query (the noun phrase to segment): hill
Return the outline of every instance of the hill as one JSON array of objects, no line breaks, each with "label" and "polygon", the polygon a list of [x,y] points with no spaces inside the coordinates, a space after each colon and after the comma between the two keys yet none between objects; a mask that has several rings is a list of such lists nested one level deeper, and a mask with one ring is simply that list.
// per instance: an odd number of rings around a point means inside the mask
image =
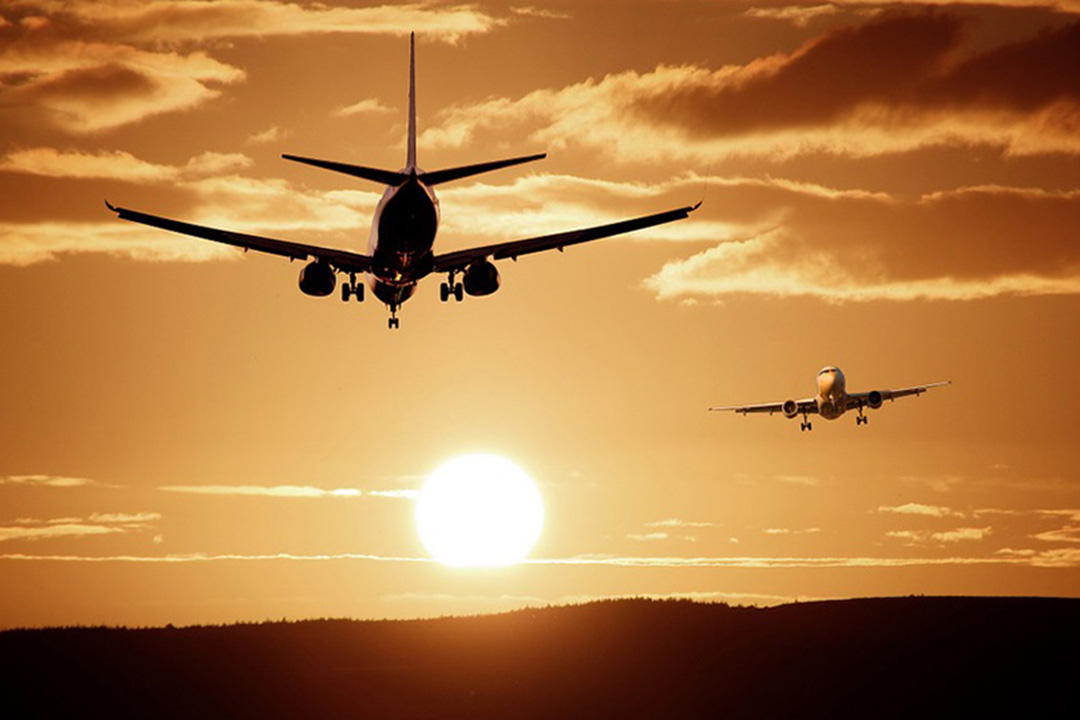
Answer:
[{"label": "hill", "polygon": [[676,601],[621,600],[476,617],[405,621],[326,620],[207,627],[146,629],[76,628],[0,632],[0,678],[5,716],[23,718],[379,718],[484,720],[488,718],[773,718],[1050,717],[1052,708],[1072,706],[1080,641],[1080,600],[1033,598],[938,598],[914,597],[806,603],[761,609]]}]

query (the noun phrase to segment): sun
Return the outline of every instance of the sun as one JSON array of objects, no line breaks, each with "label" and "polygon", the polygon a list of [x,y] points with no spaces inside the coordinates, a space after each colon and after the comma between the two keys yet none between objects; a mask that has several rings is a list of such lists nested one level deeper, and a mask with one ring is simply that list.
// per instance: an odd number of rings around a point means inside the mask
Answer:
[{"label": "sun", "polygon": [[534,481],[519,466],[501,457],[485,454],[471,454],[448,461],[430,475],[420,491],[415,514],[418,532],[426,549],[438,562],[457,567],[506,566],[521,561],[538,540],[543,524],[544,506]]}]

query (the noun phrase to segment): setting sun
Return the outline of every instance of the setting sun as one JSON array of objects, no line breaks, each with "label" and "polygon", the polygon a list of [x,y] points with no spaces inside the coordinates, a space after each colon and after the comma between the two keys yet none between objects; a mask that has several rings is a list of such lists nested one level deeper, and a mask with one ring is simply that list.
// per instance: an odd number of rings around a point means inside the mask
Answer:
[{"label": "setting sun", "polygon": [[505,566],[518,562],[529,552],[539,537],[543,523],[544,507],[535,483],[521,468],[506,459],[487,454],[472,454],[448,461],[430,475],[421,490],[416,509],[416,524],[423,544],[433,557],[444,564],[460,567],[473,566]]}]

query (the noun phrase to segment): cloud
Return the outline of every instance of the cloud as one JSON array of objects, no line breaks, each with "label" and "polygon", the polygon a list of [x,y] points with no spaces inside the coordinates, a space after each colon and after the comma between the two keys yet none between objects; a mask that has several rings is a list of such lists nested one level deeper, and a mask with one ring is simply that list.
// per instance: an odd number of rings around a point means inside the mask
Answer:
[{"label": "cloud", "polygon": [[333,112],[335,116],[346,117],[356,115],[379,115],[393,112],[394,110],[383,105],[376,99],[365,99],[350,105],[342,107]]},{"label": "cloud", "polygon": [[820,4],[818,5],[799,5],[768,7],[752,7],[745,11],[744,15],[751,18],[784,21],[789,22],[798,27],[805,27],[812,21],[819,18],[833,16],[844,12],[840,6],[835,4]]},{"label": "cloud", "polygon": [[180,54],[169,47],[210,44],[236,38],[338,33],[401,35],[411,31],[452,43],[468,35],[489,32],[501,22],[472,6],[423,3],[354,8],[260,0],[204,0],[133,2],[126,0],[99,0],[91,4],[74,0],[17,0],[5,7],[6,22],[0,29],[0,75],[5,86],[5,118],[34,123],[47,122],[70,133],[92,133],[114,129],[160,114],[192,109],[221,95],[222,87],[245,80],[244,70],[212,58],[203,49]]},{"label": "cloud", "polygon": [[540,8],[533,6],[511,6],[510,10],[515,15],[545,19],[554,19],[558,20],[569,19],[573,16],[566,12],[561,12]]},{"label": "cloud", "polygon": [[814,487],[820,484],[819,478],[811,476],[801,475],[778,475],[774,477],[777,481],[789,484],[801,485],[810,487]]},{"label": "cloud", "polygon": [[962,517],[963,514],[952,510],[948,507],[922,504],[918,503],[905,503],[907,504],[896,506],[879,506],[876,512],[883,513],[910,514],[937,517]]},{"label": "cloud", "polygon": [[671,260],[644,282],[660,299],[711,298],[747,294],[776,297],[811,297],[834,303],[879,301],[974,300],[1006,295],[1077,294],[1080,290],[1080,245],[1074,242],[1072,229],[1080,224],[1080,191],[1050,191],[1032,188],[977,186],[928,193],[911,200],[878,193],[840,192],[831,195],[819,189],[770,179],[711,179],[710,191],[718,207],[746,228],[772,223],[772,228],[742,240],[727,240],[687,257]]},{"label": "cloud", "polygon": [[364,494],[361,490],[350,488],[326,489],[309,486],[281,485],[277,486],[264,486],[244,485],[240,486],[210,485],[180,486],[162,486],[157,489],[167,492],[210,495],[281,497],[298,498],[353,497],[359,497]]},{"label": "cloud", "polygon": [[1031,537],[1046,542],[1057,542],[1080,543],[1080,526],[1074,526],[1070,525],[1058,529],[1047,531],[1037,534]]},{"label": "cloud", "polygon": [[[525,565],[548,566],[617,567],[679,569],[723,568],[785,569],[800,568],[889,568],[943,566],[999,566],[1003,565],[1060,568],[1080,568],[1080,547],[1042,551],[1002,549],[990,557],[794,557],[646,557],[599,555],[585,555],[562,558],[528,559],[521,562]],[[401,557],[351,553],[315,555],[299,555],[287,553],[259,554],[195,554],[148,556],[126,555],[99,556],[63,555],[32,555],[21,553],[0,554],[0,560],[34,562],[121,563],[174,564],[217,562],[261,562],[284,561],[307,562],[354,561],[387,563],[432,564],[438,561],[424,557]]]},{"label": "cloud", "polygon": [[906,540],[908,545],[912,546],[936,543],[940,544],[967,541],[979,541],[990,535],[993,530],[989,527],[982,528],[958,528],[953,530],[938,532],[924,530],[910,531],[912,530],[890,531],[885,533],[885,536]]},{"label": "cloud", "polygon": [[289,133],[278,126],[274,125],[263,131],[253,134],[247,138],[247,142],[257,144],[265,144],[278,142],[286,138]]},{"label": "cloud", "polygon": [[780,528],[767,528],[762,530],[763,534],[772,535],[805,534],[821,533],[821,528],[815,527],[802,529]]},{"label": "cloud", "polygon": [[[0,485],[16,485],[32,487],[63,487],[63,488],[92,486],[113,488],[117,486],[103,484],[88,478],[35,474],[27,475],[0,476]],[[0,230],[0,237],[2,237],[2,230]]]},{"label": "cloud", "polygon": [[143,512],[134,514],[116,513],[94,513],[87,519],[73,517],[49,519],[19,518],[6,526],[0,526],[0,542],[11,540],[25,540],[32,541],[59,538],[77,538],[135,532],[148,529],[151,523],[161,519],[160,513]]},{"label": "cloud", "polygon": [[91,153],[73,150],[68,151],[45,147],[39,147],[13,151],[0,159],[0,171],[69,179],[105,179],[139,183],[155,182],[162,183],[203,177],[242,170],[254,164],[248,156],[235,153],[226,154],[207,152],[191,158],[183,167],[146,162],[124,151],[102,151]]},{"label": "cloud", "polygon": [[677,518],[668,518],[661,520],[644,523],[646,527],[688,528],[723,527],[720,523],[697,521],[690,521]]},{"label": "cloud", "polygon": [[556,89],[540,89],[519,98],[496,98],[450,108],[440,113],[439,124],[423,133],[425,143],[457,147],[476,140],[497,141],[501,132],[525,130],[533,140],[554,146],[577,145],[597,149],[619,159],[670,163],[674,159],[705,161],[733,157],[788,159],[808,153],[866,157],[930,147],[990,147],[1012,156],[1058,153],[1080,154],[1080,79],[1073,73],[1049,73],[1044,68],[1080,65],[1080,21],[987,49],[975,49],[965,46],[965,22],[949,12],[920,10],[885,13],[880,17],[825,31],[790,54],[780,53],[713,70],[695,66],[660,66],[650,72],[626,71]]}]

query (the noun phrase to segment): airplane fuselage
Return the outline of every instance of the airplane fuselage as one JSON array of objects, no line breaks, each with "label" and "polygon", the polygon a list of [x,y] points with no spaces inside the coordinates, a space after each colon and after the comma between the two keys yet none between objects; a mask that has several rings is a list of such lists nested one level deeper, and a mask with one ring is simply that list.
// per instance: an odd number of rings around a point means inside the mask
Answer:
[{"label": "airplane fuselage", "polygon": [[839,418],[847,409],[847,398],[845,377],[838,367],[828,366],[819,371],[817,378],[818,392],[816,398],[819,413],[824,419],[833,420]]},{"label": "airplane fuselage", "polygon": [[372,269],[367,278],[368,285],[378,299],[392,308],[397,308],[414,293],[417,282],[432,271],[433,249],[440,216],[439,203],[432,188],[425,185],[413,174],[401,185],[387,187],[375,210],[367,252],[373,257]]}]

